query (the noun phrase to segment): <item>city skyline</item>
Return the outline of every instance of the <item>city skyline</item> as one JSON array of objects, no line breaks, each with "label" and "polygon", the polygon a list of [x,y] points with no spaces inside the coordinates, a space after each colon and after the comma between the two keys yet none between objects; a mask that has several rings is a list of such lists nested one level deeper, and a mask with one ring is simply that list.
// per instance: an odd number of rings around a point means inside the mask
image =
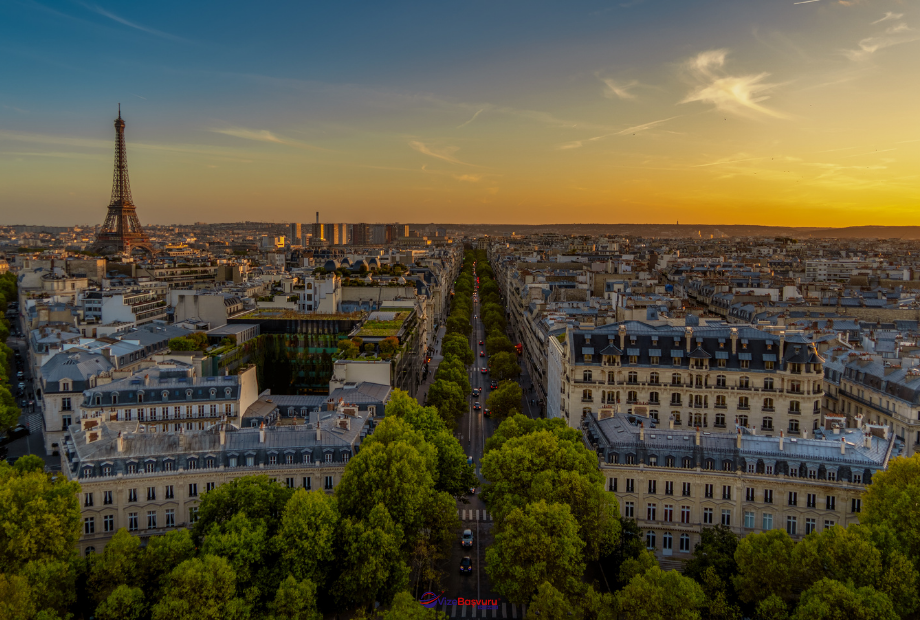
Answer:
[{"label": "city skyline", "polygon": [[920,85],[910,78],[920,35],[909,7],[899,2],[814,2],[741,6],[722,3],[626,2],[559,7],[547,5],[469,5],[462,9],[404,4],[365,8],[357,14],[329,8],[267,7],[254,16],[241,5],[142,8],[78,3],[26,3],[4,6],[1,30],[10,64],[0,103],[0,153],[5,223],[97,224],[104,219],[112,166],[111,123],[122,103],[133,189],[142,225],[248,220],[270,207],[273,221],[311,222],[317,209],[326,221],[357,222],[607,223],[786,224],[797,226],[920,225],[915,167],[920,159],[920,134],[909,121]]}]

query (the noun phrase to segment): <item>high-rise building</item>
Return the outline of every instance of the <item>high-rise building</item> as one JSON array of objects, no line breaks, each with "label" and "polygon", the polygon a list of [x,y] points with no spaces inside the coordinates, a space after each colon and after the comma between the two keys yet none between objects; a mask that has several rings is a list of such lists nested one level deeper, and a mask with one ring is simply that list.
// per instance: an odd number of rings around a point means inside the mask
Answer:
[{"label": "high-rise building", "polygon": [[387,226],[383,224],[374,224],[370,226],[370,239],[368,243],[372,245],[383,245],[387,243]]},{"label": "high-rise building", "polygon": [[302,229],[300,223],[291,223],[290,226],[289,237],[292,245],[298,245],[302,244]]},{"label": "high-rise building", "polygon": [[140,224],[132,198],[128,173],[124,132],[125,122],[121,117],[119,104],[119,115],[115,121],[116,137],[115,162],[111,199],[106,218],[96,237],[92,250],[99,253],[128,253],[137,248],[153,254],[150,241]]},{"label": "high-rise building", "polygon": [[364,223],[353,224],[352,241],[353,245],[367,245],[371,243],[370,225]]}]

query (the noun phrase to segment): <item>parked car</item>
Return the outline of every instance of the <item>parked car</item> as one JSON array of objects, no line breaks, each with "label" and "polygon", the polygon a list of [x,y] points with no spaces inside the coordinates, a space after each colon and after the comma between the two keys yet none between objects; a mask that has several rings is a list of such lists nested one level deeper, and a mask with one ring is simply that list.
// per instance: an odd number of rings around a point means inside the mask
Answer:
[{"label": "parked car", "polygon": [[472,562],[470,556],[466,556],[462,558],[460,565],[460,573],[472,573]]},{"label": "parked car", "polygon": [[472,547],[473,543],[473,533],[469,528],[463,531],[461,539],[461,545],[464,547]]},{"label": "parked car", "polygon": [[491,410],[487,408],[486,407],[483,411],[484,416],[486,417],[490,417],[491,415]]},{"label": "parked car", "polygon": [[497,389],[498,385],[498,382],[494,380],[492,380],[490,384],[490,388],[493,389]]},{"label": "parked car", "polygon": [[25,425],[19,425],[8,431],[6,435],[1,442],[4,444],[9,443],[15,440],[30,435],[30,430]]}]

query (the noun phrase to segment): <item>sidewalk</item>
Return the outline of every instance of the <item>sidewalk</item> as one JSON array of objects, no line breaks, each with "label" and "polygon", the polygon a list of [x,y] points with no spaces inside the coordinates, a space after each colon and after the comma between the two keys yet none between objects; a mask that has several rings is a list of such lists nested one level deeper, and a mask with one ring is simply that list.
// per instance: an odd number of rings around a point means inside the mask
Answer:
[{"label": "sidewalk", "polygon": [[431,351],[431,362],[429,362],[429,371],[427,379],[420,385],[417,391],[417,399],[419,403],[424,405],[427,396],[428,390],[433,382],[435,373],[440,362],[444,358],[441,354],[441,343],[446,332],[446,327],[442,326],[437,332],[436,337],[436,343],[433,344]]}]

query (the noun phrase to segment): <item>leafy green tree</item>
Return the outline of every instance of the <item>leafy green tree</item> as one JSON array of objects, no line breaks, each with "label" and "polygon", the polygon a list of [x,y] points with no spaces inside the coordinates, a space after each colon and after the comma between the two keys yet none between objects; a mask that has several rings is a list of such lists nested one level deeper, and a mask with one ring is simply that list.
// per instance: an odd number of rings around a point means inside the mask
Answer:
[{"label": "leafy green tree", "polygon": [[734,556],[738,567],[738,573],[732,579],[740,601],[753,604],[774,594],[786,601],[791,601],[794,597],[794,587],[797,578],[792,569],[793,542],[785,530],[776,529],[758,533],[750,534],[740,540]]},{"label": "leafy green tree", "polygon": [[496,590],[513,601],[523,603],[530,600],[541,584],[547,582],[557,589],[569,595],[575,594],[580,588],[580,580],[585,568],[582,552],[585,544],[578,535],[578,525],[568,506],[564,504],[549,504],[542,500],[513,510],[496,526],[495,542],[486,551],[486,570]]},{"label": "leafy green tree", "polygon": [[16,405],[15,400],[7,386],[0,384],[0,434],[4,434],[16,425],[21,415],[21,409]]},{"label": "leafy green tree", "polygon": [[118,585],[96,609],[95,616],[98,620],[142,620],[146,615],[146,603],[144,593],[140,588],[123,585]]},{"label": "leafy green tree", "polygon": [[450,316],[446,322],[446,329],[448,333],[456,333],[464,335],[468,337],[472,332],[472,326],[469,319],[461,316]]},{"label": "leafy green tree", "polygon": [[494,355],[490,358],[489,363],[492,377],[500,381],[516,379],[521,373],[521,367],[519,366],[516,353],[501,352]]},{"label": "leafy green tree", "polygon": [[675,571],[663,571],[656,565],[641,575],[636,576],[621,590],[616,595],[616,604],[624,618],[641,618],[645,620],[700,620],[701,610],[705,602],[705,595],[699,584]]},{"label": "leafy green tree", "polygon": [[398,351],[400,344],[398,338],[392,336],[383,339],[378,345],[380,350],[381,355],[384,359],[388,359],[394,355]]},{"label": "leafy green tree", "polygon": [[335,562],[335,539],[339,518],[335,498],[321,491],[309,492],[303,489],[298,489],[287,503],[281,516],[281,524],[273,543],[280,553],[281,564],[297,582],[308,580],[313,584],[323,587],[327,582],[330,570]]},{"label": "leafy green tree", "polygon": [[150,538],[140,560],[140,577],[139,582],[146,593],[149,600],[153,600],[159,597],[159,592],[165,588],[170,573],[182,563],[194,557],[196,550],[195,544],[189,530],[172,530],[163,536],[154,536]]},{"label": "leafy green tree", "polygon": [[342,339],[337,342],[337,347],[344,357],[349,359],[357,357],[360,352],[360,350],[353,340],[346,339]]},{"label": "leafy green tree", "polygon": [[429,388],[427,398],[428,402],[437,409],[445,423],[451,428],[455,427],[456,422],[468,409],[467,399],[460,385],[456,383],[442,379],[436,379]]},{"label": "leafy green tree", "polygon": [[7,620],[31,620],[36,617],[36,610],[32,595],[31,587],[26,577],[14,574],[0,573],[0,618]]},{"label": "leafy green tree", "polygon": [[286,503],[293,493],[293,489],[288,489],[280,483],[270,480],[265,474],[236,478],[204,494],[201,499],[198,514],[198,519],[192,530],[195,540],[201,541],[205,533],[209,532],[213,524],[227,522],[240,512],[245,512],[250,519],[260,520],[266,523],[268,536],[274,536],[278,525],[277,515],[281,514]]},{"label": "leafy green tree", "polygon": [[264,521],[257,519],[250,519],[245,512],[238,512],[227,521],[213,524],[205,536],[201,550],[202,554],[220,556],[228,561],[236,577],[237,588],[247,601],[253,605],[261,603],[261,597],[272,592],[278,581],[273,574],[277,565],[267,532],[268,526]]},{"label": "leafy green tree", "polygon": [[485,340],[486,349],[490,356],[503,352],[516,354],[516,351],[510,339],[504,334],[489,335]]},{"label": "leafy green tree", "polygon": [[39,456],[30,454],[18,458],[13,466],[20,475],[31,472],[43,472],[45,465],[44,461]]},{"label": "leafy green tree", "polygon": [[541,431],[547,431],[557,436],[559,440],[577,444],[582,442],[581,432],[568,426],[562,418],[532,419],[519,413],[515,413],[502,421],[499,426],[486,442],[485,451],[487,452],[493,449],[499,449],[510,439]]},{"label": "leafy green tree", "polygon": [[801,577],[798,586],[802,589],[807,589],[809,585],[823,578],[833,579],[842,583],[852,582],[857,587],[877,584],[882,574],[882,553],[872,545],[871,541],[861,536],[856,528],[849,529],[838,526],[819,532],[812,532],[794,547],[792,556],[795,568]]},{"label": "leafy green tree", "polygon": [[401,550],[403,533],[382,502],[372,508],[365,519],[357,520],[346,516],[340,523],[340,550],[337,556],[341,572],[334,590],[341,604],[349,608],[356,606],[367,608],[376,600],[386,603],[398,592],[406,587],[410,570],[403,558]]},{"label": "leafy green tree", "polygon": [[63,476],[53,477],[43,472],[33,471],[19,472],[5,461],[0,466],[0,564],[5,572],[18,572],[29,562],[68,560],[72,555],[80,534],[81,517],[77,498],[80,488],[79,483],[69,481]]},{"label": "leafy green tree", "polygon": [[[702,528],[700,540],[695,546],[692,557],[685,565],[683,574],[695,580],[705,586],[703,577],[709,567],[714,570],[717,578],[725,587],[725,596],[730,603],[735,603],[737,599],[732,580],[739,570],[734,557],[738,546],[739,538],[728,526],[719,525],[711,528]],[[710,583],[714,580],[709,578]]]},{"label": "leafy green tree", "polygon": [[833,580],[825,578],[816,582],[802,594],[801,600],[792,616],[792,620],[835,620],[839,619],[856,620],[899,620],[889,597],[870,587],[859,588]]},{"label": "leafy green tree", "polygon": [[789,616],[786,604],[781,597],[773,594],[760,601],[756,605],[755,610],[754,620],[787,620]]},{"label": "leafy green tree", "polygon": [[38,560],[27,563],[20,572],[29,582],[35,607],[40,610],[39,615],[66,617],[76,598],[76,587],[75,556],[60,560]]},{"label": "leafy green tree", "polygon": [[393,603],[389,610],[385,611],[379,611],[373,616],[377,620],[446,620],[447,616],[443,613],[433,609],[429,609],[422,607],[414,597],[407,592],[399,592],[393,599]]},{"label": "leafy green tree", "polygon": [[657,559],[653,552],[643,548],[636,558],[628,558],[621,564],[618,577],[619,582],[625,584],[630,582],[632,578],[638,575],[642,575],[653,567],[659,566]]},{"label": "leafy green tree", "polygon": [[584,611],[578,604],[571,601],[548,582],[544,582],[538,588],[528,608],[528,616],[538,618],[565,618],[581,620],[584,616]]},{"label": "leafy green tree", "polygon": [[194,341],[188,337],[182,336],[181,336],[170,339],[168,343],[169,348],[174,351],[194,351],[198,350]]},{"label": "leafy green tree", "polygon": [[487,407],[492,411],[492,415],[500,418],[504,418],[510,415],[512,411],[519,411],[523,397],[523,392],[520,386],[514,382],[509,381],[499,384],[498,388],[490,393],[487,399]]},{"label": "leafy green tree", "polygon": [[93,599],[98,603],[107,600],[116,588],[123,585],[135,587],[142,553],[139,538],[130,534],[126,529],[122,527],[111,539],[100,554],[93,554],[89,559],[89,571],[87,587]]},{"label": "leafy green tree", "polygon": [[703,616],[710,620],[741,620],[742,614],[740,607],[729,599],[729,585],[721,579],[716,569],[712,566],[707,566],[703,572],[699,581],[703,588],[706,598],[703,608]]},{"label": "leafy green tree", "polygon": [[916,566],[920,570],[920,452],[908,457],[892,458],[886,471],[877,472],[872,478],[872,484],[867,487],[863,500],[864,507],[859,519],[862,524],[881,526],[888,526],[897,536],[907,557],[912,558]]},{"label": "leafy green tree", "polygon": [[162,595],[152,609],[152,620],[234,620],[249,618],[249,609],[245,602],[236,596],[236,576],[228,560],[219,556],[205,555],[203,557],[187,560],[171,571]]},{"label": "leafy green tree", "polygon": [[452,333],[445,336],[441,346],[442,355],[451,355],[455,356],[463,362],[467,366],[473,363],[475,358],[472,350],[466,338],[460,334]]},{"label": "leafy green tree", "polygon": [[270,607],[273,620],[322,620],[322,614],[316,610],[316,585],[308,579],[299,581],[290,575],[280,584],[276,592],[274,600]]},{"label": "leafy green tree", "polygon": [[471,395],[472,389],[466,369],[458,358],[451,356],[445,357],[439,365],[434,377],[435,381],[442,380],[456,384],[460,387],[465,397]]}]

